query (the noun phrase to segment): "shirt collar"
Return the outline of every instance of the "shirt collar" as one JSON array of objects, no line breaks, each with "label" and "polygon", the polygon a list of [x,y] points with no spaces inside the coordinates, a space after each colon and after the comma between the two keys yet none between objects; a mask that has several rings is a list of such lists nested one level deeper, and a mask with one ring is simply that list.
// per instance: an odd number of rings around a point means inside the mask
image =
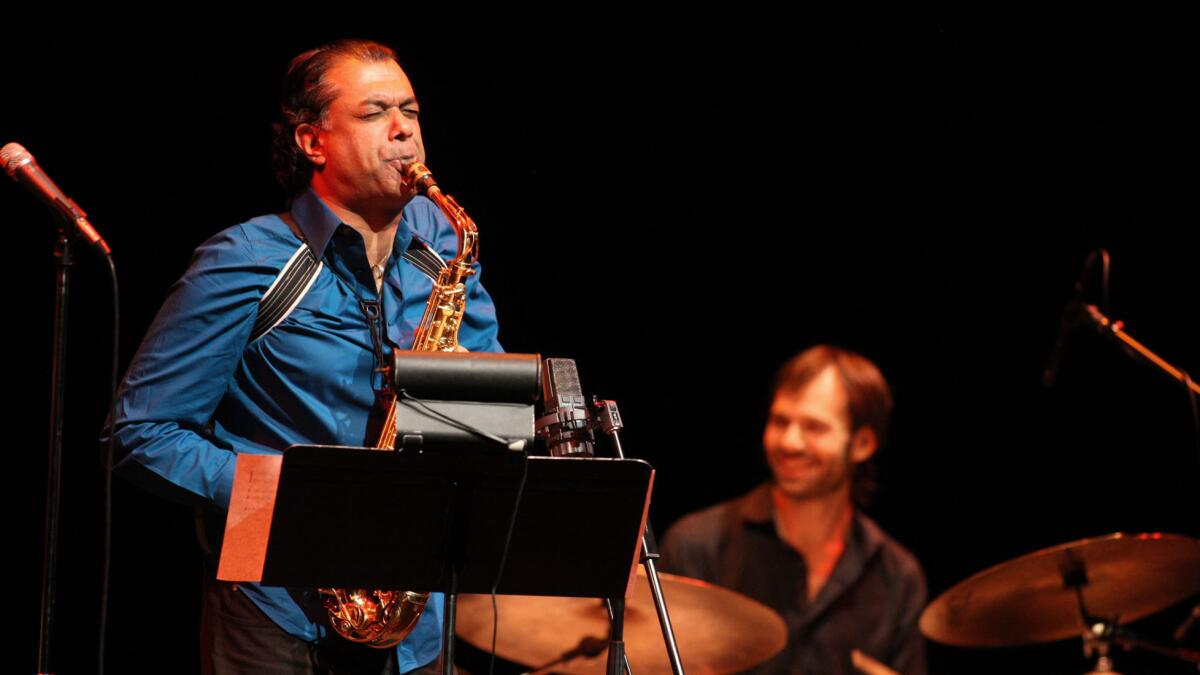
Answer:
[{"label": "shirt collar", "polygon": [[771,492],[772,483],[768,482],[760,485],[743,497],[740,506],[740,513],[743,520],[747,522],[760,524],[773,522],[773,516],[774,510]]},{"label": "shirt collar", "polygon": [[[743,497],[739,506],[739,514],[744,523],[774,527],[774,503],[772,497],[772,483],[769,481],[760,485]],[[848,536],[848,548],[853,548],[863,561],[873,555],[882,545],[884,536],[878,525],[855,508],[851,530]]]},{"label": "shirt collar", "polygon": [[[310,187],[292,202],[290,212],[313,254],[317,260],[322,259],[330,241],[338,228],[344,224],[340,218]],[[403,253],[408,248],[412,238],[412,231],[409,221],[409,210],[406,206],[397,231],[392,256]]]},{"label": "shirt collar", "polygon": [[342,223],[341,219],[320,199],[312,189],[308,188],[292,202],[291,214],[316,259],[321,260],[334,233]]}]

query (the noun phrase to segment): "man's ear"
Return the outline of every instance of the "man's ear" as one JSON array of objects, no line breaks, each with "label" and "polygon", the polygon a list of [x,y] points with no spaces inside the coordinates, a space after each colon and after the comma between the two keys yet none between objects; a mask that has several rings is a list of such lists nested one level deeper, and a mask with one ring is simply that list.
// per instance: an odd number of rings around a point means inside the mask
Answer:
[{"label": "man's ear", "polygon": [[320,130],[312,124],[304,123],[297,126],[294,132],[294,139],[301,152],[317,167],[323,166],[326,160],[320,136]]},{"label": "man's ear", "polygon": [[878,436],[872,428],[864,426],[855,431],[850,443],[849,458],[855,464],[860,464],[865,462],[873,456],[878,448]]}]

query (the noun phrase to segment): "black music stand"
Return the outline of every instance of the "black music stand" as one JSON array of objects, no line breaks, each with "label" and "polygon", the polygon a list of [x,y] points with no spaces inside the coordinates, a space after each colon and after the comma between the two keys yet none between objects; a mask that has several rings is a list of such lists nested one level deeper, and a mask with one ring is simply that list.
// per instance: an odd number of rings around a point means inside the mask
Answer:
[{"label": "black music stand", "polygon": [[425,590],[446,593],[443,653],[447,674],[453,666],[454,612],[457,593],[491,593],[523,470],[528,472],[498,593],[621,599],[629,593],[636,570],[654,475],[650,465],[641,460],[534,457],[502,450],[447,452],[394,452],[330,446],[292,446],[281,456],[240,454],[218,579],[297,587],[341,587]]}]

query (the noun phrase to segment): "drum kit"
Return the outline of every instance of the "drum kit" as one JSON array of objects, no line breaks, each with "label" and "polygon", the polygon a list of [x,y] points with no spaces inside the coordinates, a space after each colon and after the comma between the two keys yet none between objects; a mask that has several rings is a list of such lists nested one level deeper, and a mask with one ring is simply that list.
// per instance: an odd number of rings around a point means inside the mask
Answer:
[{"label": "drum kit", "polygon": [[[1200,540],[1188,536],[1157,534],[1115,534],[1072,542],[1030,553],[975,574],[941,594],[923,611],[919,627],[927,638],[946,645],[999,648],[1079,638],[1095,664],[1089,674],[1113,672],[1112,648],[1141,649],[1200,665],[1200,650],[1150,641],[1134,635],[1124,624],[1160,611],[1200,593]],[[736,592],[697,580],[666,574],[659,574],[685,671],[713,675],[747,670],[781,652],[787,639],[785,623],[773,610]],[[495,653],[502,658],[528,666],[532,673],[604,674],[609,620],[603,601],[583,598],[496,596],[499,616]],[[671,670],[645,574],[640,569],[633,594],[626,603],[625,644],[631,667],[639,675],[668,675]],[[492,597],[485,595],[461,596],[459,601],[458,636],[483,651],[491,649],[493,624]],[[1174,634],[1174,642],[1181,642],[1200,619],[1200,605]]]},{"label": "drum kit", "polygon": [[[1117,533],[1046,548],[991,567],[956,584],[928,605],[919,619],[920,630],[928,639],[956,647],[1006,648],[1072,639],[1082,640],[1085,657],[1095,660],[1089,675],[1114,672],[1113,647],[1155,653],[1200,668],[1200,649],[1186,647],[1188,637],[1200,634],[1200,605],[1196,605],[1168,642],[1156,642],[1134,634],[1126,625],[1200,595],[1200,539],[1174,534],[1125,534]],[[748,669],[779,653],[786,646],[786,624],[772,609],[734,592],[696,580],[660,574],[685,671],[717,675]],[[508,660],[529,665],[534,673],[549,672],[592,674],[604,672],[609,620],[601,600],[506,596],[497,598],[500,614],[496,653]],[[1085,323],[1120,345],[1127,354],[1154,366],[1186,387],[1193,397],[1200,396],[1200,385],[1127,334],[1121,322],[1110,320],[1098,307],[1082,303],[1087,279],[1099,263],[1107,285],[1108,253],[1100,248],[1089,255],[1064,316],[1058,344],[1045,376],[1050,386],[1067,330]],[[656,675],[672,672],[645,576],[627,604],[625,638],[631,670]],[[459,637],[485,651],[491,647],[493,620],[490,596],[460,600]],[[867,672],[892,672],[879,663],[860,664],[861,654],[855,656],[855,666]]]}]

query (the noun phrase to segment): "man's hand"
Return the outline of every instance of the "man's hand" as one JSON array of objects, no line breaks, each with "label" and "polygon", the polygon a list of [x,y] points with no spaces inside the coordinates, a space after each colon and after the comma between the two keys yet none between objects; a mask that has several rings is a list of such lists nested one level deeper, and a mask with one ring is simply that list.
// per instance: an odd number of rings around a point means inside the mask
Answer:
[{"label": "man's hand", "polygon": [[852,662],[853,666],[860,672],[866,675],[899,675],[895,671],[866,655],[859,650],[856,649],[851,651]]}]

